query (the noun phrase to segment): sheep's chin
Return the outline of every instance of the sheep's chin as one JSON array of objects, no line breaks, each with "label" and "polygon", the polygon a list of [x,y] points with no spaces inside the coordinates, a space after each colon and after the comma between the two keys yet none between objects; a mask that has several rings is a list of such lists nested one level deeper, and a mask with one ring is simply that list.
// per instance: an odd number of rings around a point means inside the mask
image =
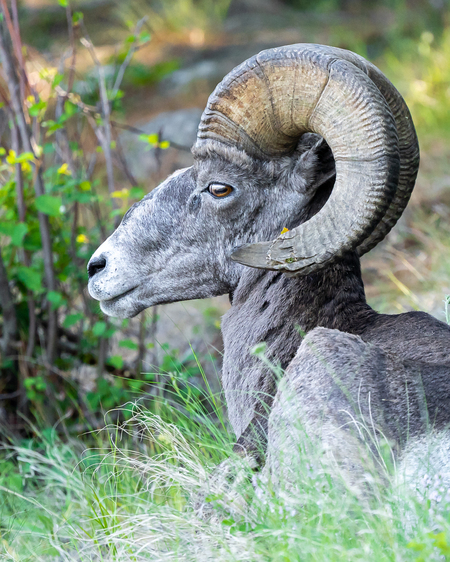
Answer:
[{"label": "sheep's chin", "polygon": [[108,300],[100,300],[100,308],[102,312],[109,316],[125,319],[134,317],[148,306],[137,298],[136,297],[136,288],[124,294]]}]

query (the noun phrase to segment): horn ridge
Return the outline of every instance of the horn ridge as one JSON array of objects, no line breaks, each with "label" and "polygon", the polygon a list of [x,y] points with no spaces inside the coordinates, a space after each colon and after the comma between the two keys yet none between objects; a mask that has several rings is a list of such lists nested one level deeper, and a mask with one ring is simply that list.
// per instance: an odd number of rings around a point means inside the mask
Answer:
[{"label": "horn ridge", "polygon": [[[298,44],[264,51],[247,60],[228,74],[210,96],[199,127],[197,146],[213,140],[233,145],[258,158],[274,158],[292,153],[303,133],[312,132],[320,134],[330,146],[336,163],[336,182],[331,196],[322,209],[305,223],[271,243],[260,243],[242,248],[232,258],[253,267],[310,273],[336,261],[348,250],[357,249],[361,256],[386,235],[400,216],[409,198],[417,174],[418,156],[417,139],[408,109],[399,93],[377,68],[358,55],[341,49],[311,44]],[[265,250],[265,260],[260,259]]]}]

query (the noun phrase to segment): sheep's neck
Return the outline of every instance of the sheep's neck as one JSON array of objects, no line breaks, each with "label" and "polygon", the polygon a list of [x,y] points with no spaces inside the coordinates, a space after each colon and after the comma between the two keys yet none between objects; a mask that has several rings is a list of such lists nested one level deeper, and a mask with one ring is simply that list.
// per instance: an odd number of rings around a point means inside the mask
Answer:
[{"label": "sheep's neck", "polygon": [[268,327],[272,325],[274,315],[283,322],[278,326],[295,324],[305,333],[319,326],[357,334],[362,332],[367,323],[376,314],[366,302],[364,287],[362,279],[359,260],[356,254],[351,254],[344,261],[322,271],[311,275],[295,277],[288,277],[282,273],[257,270],[245,270],[232,297],[232,304],[237,313],[240,308],[243,313],[252,317],[252,322],[262,317],[266,317]]},{"label": "sheep's neck", "polygon": [[[273,362],[285,369],[294,357],[302,339],[302,334],[320,326],[357,334],[362,333],[367,325],[376,314],[366,302],[359,261],[357,254],[351,254],[342,262],[315,274],[301,277],[288,277],[282,273],[248,269],[244,271],[232,297],[232,307],[224,318],[222,326],[225,348],[223,372],[223,383],[226,395],[230,419],[238,437],[245,430],[260,399],[255,394],[273,396],[275,389],[274,376],[250,350],[258,343],[267,342],[269,356]],[[269,407],[270,400],[264,400]]]}]

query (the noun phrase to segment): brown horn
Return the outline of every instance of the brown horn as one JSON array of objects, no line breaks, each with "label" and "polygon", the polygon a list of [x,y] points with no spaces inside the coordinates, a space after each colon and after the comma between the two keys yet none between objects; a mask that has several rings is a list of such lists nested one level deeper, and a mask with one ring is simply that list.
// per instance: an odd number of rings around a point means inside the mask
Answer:
[{"label": "brown horn", "polygon": [[409,110],[403,98],[393,85],[378,68],[362,57],[352,52],[342,49],[318,45],[314,45],[315,50],[328,54],[332,52],[341,59],[349,61],[367,74],[379,89],[386,101],[395,120],[399,143],[400,167],[398,185],[392,201],[385,214],[372,233],[356,248],[360,256],[366,253],[382,240],[394,226],[400,217],[408,202],[415,184],[419,166],[419,148],[417,136]]},{"label": "brown horn", "polygon": [[210,97],[199,127],[197,144],[202,144],[211,139],[234,145],[259,158],[275,157],[287,154],[294,150],[301,135],[308,131],[319,133],[329,144],[336,162],[336,183],[329,200],[319,212],[307,222],[278,238],[274,243],[265,242],[243,246],[233,254],[233,259],[250,266],[271,269],[283,269],[307,274],[335,261],[348,250],[357,248],[361,254],[373,247],[392,228],[407,202],[417,173],[418,155],[417,141],[409,112],[400,95],[381,73],[361,57],[347,51],[318,45],[300,44],[262,52],[242,64],[225,77]]}]

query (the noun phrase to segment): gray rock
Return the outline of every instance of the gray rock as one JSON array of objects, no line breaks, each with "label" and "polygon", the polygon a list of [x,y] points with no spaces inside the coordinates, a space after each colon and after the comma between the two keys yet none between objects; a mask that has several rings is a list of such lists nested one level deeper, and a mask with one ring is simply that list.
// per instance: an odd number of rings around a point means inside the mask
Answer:
[{"label": "gray rock", "polygon": [[199,81],[204,81],[215,84],[227,73],[229,69],[223,71],[223,65],[214,60],[201,60],[191,66],[177,70],[172,73],[161,81],[160,90],[165,93],[174,96],[189,90],[193,84]]},{"label": "gray rock", "polygon": [[[154,175],[163,171],[168,174],[180,168],[192,165],[192,157],[189,150],[195,141],[202,110],[197,108],[191,108],[161,113],[149,122],[135,124],[136,128],[149,135],[160,133],[161,139],[176,144],[169,149],[156,151],[150,148],[147,143],[139,139],[139,135],[128,131],[121,134],[119,139],[126,159],[131,172],[137,181],[146,182]],[[183,150],[176,147],[186,147]]]},{"label": "gray rock", "polygon": [[[194,353],[197,357],[207,379],[212,392],[220,392],[219,372],[220,374],[223,345],[219,325],[220,316],[229,308],[228,296],[200,300],[173,303],[157,307],[157,321],[155,334],[151,335],[152,327],[148,326],[145,340],[146,344],[153,343],[154,347],[147,349],[143,361],[141,377],[144,378],[145,374],[157,372],[163,361],[164,355],[174,349],[178,350],[178,356],[181,361]],[[125,366],[129,368],[134,374],[138,352],[119,346],[121,339],[129,339],[138,344],[138,335],[143,317],[140,314],[137,318],[131,319],[127,328],[119,331],[112,337],[108,355],[119,355],[123,358]],[[205,382],[201,376],[190,377],[190,383],[201,388],[205,388]],[[148,319],[152,311],[146,313]]]}]

